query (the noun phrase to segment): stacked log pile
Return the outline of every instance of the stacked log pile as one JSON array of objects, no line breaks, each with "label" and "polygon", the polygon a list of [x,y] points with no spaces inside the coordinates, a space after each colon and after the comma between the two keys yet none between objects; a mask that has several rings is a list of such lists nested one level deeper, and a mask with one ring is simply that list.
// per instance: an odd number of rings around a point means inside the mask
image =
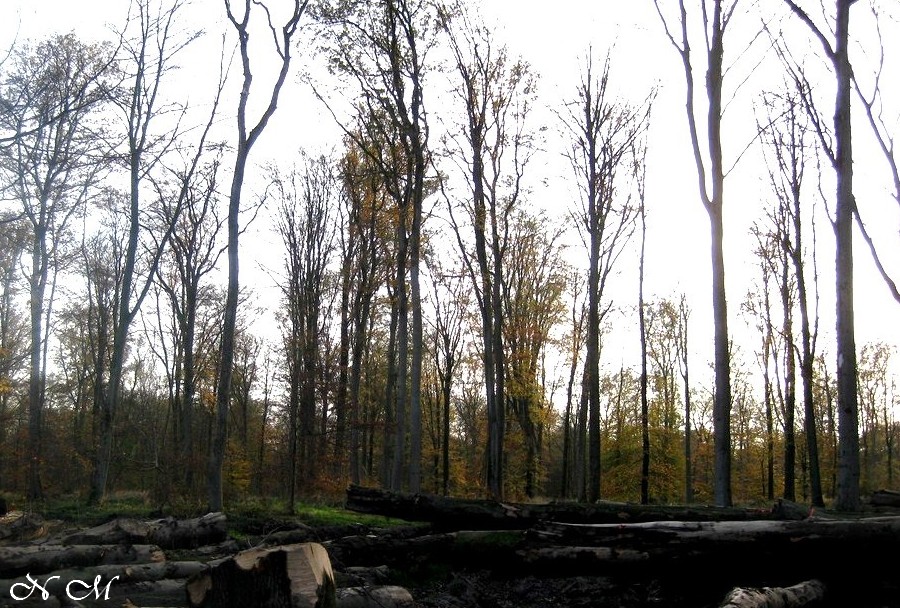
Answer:
[{"label": "stacked log pile", "polygon": [[[324,546],[312,541],[287,545],[261,546],[240,551],[236,541],[228,538],[225,514],[212,513],[199,518],[183,520],[169,519],[149,521],[117,518],[99,526],[53,538],[41,533],[45,529],[38,517],[19,514],[0,523],[0,608],[62,608],[105,606],[221,608],[244,606],[299,608],[410,608],[414,600],[405,588],[378,583],[387,582],[386,570],[370,569],[336,578]],[[189,560],[167,560],[167,553],[197,556]],[[297,535],[308,535],[310,530],[300,527]],[[338,588],[336,579],[348,584]],[[373,572],[381,573],[377,582]]]},{"label": "stacked log pile", "polygon": [[[165,550],[188,549],[225,543],[227,538],[226,519],[223,513],[211,513],[199,518],[179,520],[172,518],[144,521],[125,518],[116,518],[99,526],[53,538],[46,536],[39,518],[22,514],[1,528],[0,538],[7,537],[0,546],[0,606],[52,606],[56,605],[121,606],[127,600],[138,606],[185,606],[185,586],[189,578],[209,568],[208,564],[198,561],[167,561]],[[232,548],[227,542],[223,550]]]}]

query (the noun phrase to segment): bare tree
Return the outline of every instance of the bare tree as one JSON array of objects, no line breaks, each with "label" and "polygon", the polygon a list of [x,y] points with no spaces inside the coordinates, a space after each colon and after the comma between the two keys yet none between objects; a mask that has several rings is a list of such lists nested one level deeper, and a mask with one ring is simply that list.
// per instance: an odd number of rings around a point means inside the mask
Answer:
[{"label": "bare tree", "polygon": [[298,465],[300,465],[300,482],[306,482],[317,477],[316,391],[322,365],[321,356],[325,332],[324,322],[325,290],[329,279],[328,270],[334,248],[334,225],[330,210],[335,202],[337,182],[330,159],[322,156],[317,158],[305,158],[303,164],[285,175],[273,171],[272,180],[278,203],[277,229],[285,249],[283,282],[281,288],[285,303],[282,323],[284,336],[283,343],[288,370],[288,397],[290,468],[289,507],[294,510]]},{"label": "bare tree", "polygon": [[684,294],[678,300],[676,338],[679,368],[684,388],[684,410],[685,414],[684,425],[685,489],[685,503],[690,505],[693,501],[694,492],[693,483],[692,432],[692,421],[691,392],[688,351],[689,341],[689,323],[691,311]]},{"label": "bare tree", "polygon": [[706,154],[702,151],[697,124],[702,115],[696,106],[692,49],[689,33],[689,21],[684,0],[679,0],[678,31],[674,33],[662,10],[660,0],[653,0],[667,36],[682,60],[686,83],[686,112],[692,149],[697,169],[700,197],[709,218],[711,239],[714,340],[715,391],[713,412],[715,465],[714,498],[718,506],[730,506],[732,502],[731,489],[731,440],[730,423],[731,401],[731,378],[728,348],[729,342],[723,247],[723,210],[725,177],[722,148],[723,82],[724,38],[739,0],[712,0],[712,11],[707,8],[707,1],[702,2],[702,25],[705,43],[707,109],[705,114],[708,138]]},{"label": "bare tree", "polygon": [[835,13],[833,17],[833,43],[805,10],[792,0],[784,0],[794,15],[807,26],[822,46],[826,56],[833,66],[836,88],[833,130],[833,147],[811,103],[805,102],[836,175],[836,200],[833,224],[836,244],[835,263],[836,293],[837,389],[839,446],[836,509],[854,511],[859,508],[860,481],[859,452],[859,414],[857,384],[857,360],[854,319],[853,238],[853,219],[856,206],[853,194],[853,158],[851,118],[852,72],[849,58],[850,26],[850,7],[856,0],[835,0]]},{"label": "bare tree", "polygon": [[437,260],[432,260],[435,295],[434,327],[433,332],[434,340],[433,353],[438,379],[442,409],[441,422],[441,457],[442,467],[441,488],[444,495],[450,495],[450,446],[451,412],[453,385],[463,353],[463,341],[465,306],[469,303],[463,292],[463,272],[452,273],[443,269]]},{"label": "bare tree", "polygon": [[[608,57],[600,74],[594,73],[594,60],[589,51],[579,86],[561,118],[571,137],[571,146],[567,153],[577,180],[582,205],[573,213],[588,250],[587,317],[584,391],[587,397],[588,413],[587,437],[576,435],[577,445],[587,445],[588,466],[587,483],[576,467],[576,484],[580,498],[597,501],[600,495],[600,334],[604,318],[612,308],[612,302],[603,302],[608,280],[626,244],[634,232],[638,211],[622,175],[632,178],[631,163],[637,139],[648,125],[650,101],[640,105],[632,105],[614,99],[609,90],[610,78],[610,61]],[[585,452],[576,448],[576,454]]]},{"label": "bare tree", "polygon": [[28,273],[30,312],[30,372],[28,398],[28,500],[41,500],[43,495],[40,473],[42,454],[42,420],[45,398],[47,341],[55,290],[55,276],[64,260],[71,220],[82,212],[91,193],[94,179],[100,171],[98,143],[102,138],[92,116],[104,98],[103,82],[109,69],[109,48],[84,44],[70,34],[51,38],[34,46],[26,45],[16,50],[2,81],[4,109],[0,116],[7,130],[17,133],[11,144],[0,149],[0,169],[5,174],[6,198],[18,204],[31,232],[29,247],[30,267]]},{"label": "bare tree", "polygon": [[513,212],[520,206],[523,195],[522,181],[525,169],[533,153],[533,138],[528,122],[534,95],[534,78],[527,64],[510,58],[505,47],[498,44],[489,30],[477,22],[460,6],[442,7],[441,24],[448,37],[458,84],[455,91],[463,112],[462,127],[452,137],[452,158],[467,180],[467,195],[460,203],[471,230],[471,237],[463,236],[463,228],[457,221],[448,194],[447,199],[455,234],[477,300],[481,322],[481,351],[484,373],[488,426],[486,474],[488,492],[496,499],[502,498],[504,490],[504,442],[506,425],[507,371],[502,297],[506,271],[503,264]]},{"label": "bare tree", "polygon": [[224,250],[218,238],[225,219],[220,217],[217,208],[219,159],[215,159],[199,169],[193,177],[193,183],[183,183],[191,176],[181,171],[176,177],[186,191],[183,209],[178,209],[177,200],[163,200],[158,210],[160,226],[174,225],[169,249],[157,269],[156,284],[165,293],[174,326],[171,333],[174,340],[172,359],[166,367],[171,373],[170,388],[174,419],[175,442],[182,465],[184,487],[189,490],[193,488],[195,467],[194,422],[198,380],[197,343],[198,317],[212,295],[205,279],[214,269]]},{"label": "bare tree", "polygon": [[[189,191],[188,187],[205,151],[205,142],[214,118],[222,85],[220,80],[208,121],[201,129],[196,148],[186,161],[185,179],[170,192],[161,173],[167,170],[165,160],[176,143],[182,140],[183,132],[181,121],[187,111],[186,106],[175,106],[175,127],[159,124],[173,107],[165,105],[160,94],[167,75],[176,67],[176,58],[200,34],[195,32],[183,36],[174,33],[183,3],[177,2],[166,9],[154,9],[148,0],[137,0],[133,6],[134,13],[119,36],[123,81],[112,93],[111,100],[122,119],[123,141],[109,153],[124,165],[127,172],[129,189],[119,211],[125,216],[127,225],[119,298],[114,323],[108,387],[98,410],[98,428],[88,502],[94,504],[102,500],[106,493],[111,461],[115,423],[120,403],[130,328],[152,286],[156,269],[171,237],[174,225]],[[157,203],[170,198],[176,201],[172,221],[158,233],[146,230],[149,209],[143,195],[149,183]],[[156,129],[165,130],[162,136]]]},{"label": "bare tree", "polygon": [[[208,504],[211,511],[221,511],[223,502],[223,470],[227,433],[227,422],[232,380],[239,293],[239,247],[241,204],[246,170],[250,152],[276,111],[278,99],[289,72],[291,60],[291,45],[309,0],[294,0],[281,26],[276,28],[267,4],[250,0],[238,1],[224,0],[225,13],[237,34],[242,70],[242,83],[237,112],[237,137],[234,166],[229,197],[227,232],[228,283],[216,391],[216,409],[213,439],[209,454],[207,474]],[[279,67],[276,79],[269,90],[268,100],[255,124],[248,123],[247,116],[253,78],[250,49],[251,31],[250,25],[251,15],[260,13],[264,15],[272,40]]]},{"label": "bare tree", "polygon": [[7,434],[12,435],[15,415],[14,408],[16,389],[22,380],[21,376],[28,358],[27,345],[28,329],[26,319],[18,309],[16,298],[22,288],[19,271],[21,258],[25,254],[29,238],[29,230],[26,222],[15,213],[0,217],[0,290],[0,488],[5,486],[6,455],[12,451],[3,447]]},{"label": "bare tree", "polygon": [[[813,367],[818,329],[818,315],[811,320],[805,232],[801,206],[805,169],[811,147],[809,123],[799,93],[789,94],[782,99],[772,95],[767,101],[771,114],[781,119],[772,121],[767,130],[767,142],[772,152],[770,159],[770,177],[777,200],[776,209],[770,214],[780,235],[779,242],[785,258],[785,267],[789,262],[793,274],[800,317],[800,372],[803,385],[804,425],[810,481],[811,499],[814,506],[824,507],[820,475],[816,421],[813,397]],[[813,232],[812,269],[812,285],[816,288],[817,274],[815,270],[815,235]],[[789,330],[785,324],[785,340]],[[788,345],[792,350],[796,347],[792,343]]]}]

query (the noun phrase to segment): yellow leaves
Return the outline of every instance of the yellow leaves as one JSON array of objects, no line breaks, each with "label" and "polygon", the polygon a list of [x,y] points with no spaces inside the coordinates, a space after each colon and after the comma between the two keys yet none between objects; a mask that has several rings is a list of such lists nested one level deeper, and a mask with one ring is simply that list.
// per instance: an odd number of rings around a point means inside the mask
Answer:
[{"label": "yellow leaves", "polygon": [[251,459],[247,456],[245,447],[241,445],[235,440],[230,440],[226,448],[225,462],[226,484],[226,492],[231,495],[241,496],[245,496],[250,488],[252,477],[252,473],[253,467]]},{"label": "yellow leaves", "polygon": [[13,390],[13,385],[9,378],[4,376],[0,376],[0,395],[5,395],[12,394]]}]

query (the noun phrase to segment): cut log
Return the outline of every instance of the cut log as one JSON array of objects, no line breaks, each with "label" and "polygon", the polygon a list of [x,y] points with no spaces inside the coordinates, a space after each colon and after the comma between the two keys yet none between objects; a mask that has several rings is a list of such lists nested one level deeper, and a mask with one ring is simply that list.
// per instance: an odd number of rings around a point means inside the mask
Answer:
[{"label": "cut log", "polygon": [[269,606],[275,608],[334,608],[336,604],[334,577],[328,554],[322,545],[315,543],[305,543],[265,549],[253,549],[241,552],[234,556],[219,563],[200,575],[191,578],[187,586],[189,605],[195,608],[216,608],[232,606]]},{"label": "cut log", "polygon": [[374,587],[350,587],[337,590],[337,608],[412,608],[415,604],[412,596],[407,589],[397,586],[376,586]]},{"label": "cut log", "polygon": [[542,521],[553,521],[573,523],[625,523],[659,521],[743,521],[778,518],[773,509],[754,509],[728,508],[700,505],[678,506],[656,505],[640,505],[628,503],[600,502],[594,504],[578,503],[558,503],[536,504],[502,503],[491,500],[459,499],[426,494],[410,494],[352,485],[347,489],[346,508],[354,511],[414,521],[430,522],[440,529],[526,529]]},{"label": "cut log", "polygon": [[39,515],[31,513],[24,513],[20,511],[14,511],[0,518],[0,546],[9,544],[26,542],[40,538],[47,534],[47,529],[43,520]]},{"label": "cut log", "polygon": [[75,545],[71,546],[53,545],[35,545],[37,546],[0,547],[0,578],[13,578],[27,574],[38,575],[69,568],[85,568],[99,565],[147,563],[165,561],[165,556],[161,549],[154,545]]},{"label": "cut log", "polygon": [[151,521],[140,521],[128,518],[117,518],[99,526],[71,534],[63,539],[63,544],[75,545],[128,543],[133,544],[153,544],[165,549],[189,549],[221,542],[227,538],[226,517],[223,513],[210,513],[198,518],[181,520],[173,518],[168,518]]},{"label": "cut log", "polygon": [[825,597],[825,586],[821,581],[813,579],[788,587],[736,588],[729,592],[719,608],[798,608],[821,602]]},{"label": "cut log", "polygon": [[900,508],[900,492],[888,490],[880,490],[873,493],[869,501],[872,506],[892,507],[896,507]]}]

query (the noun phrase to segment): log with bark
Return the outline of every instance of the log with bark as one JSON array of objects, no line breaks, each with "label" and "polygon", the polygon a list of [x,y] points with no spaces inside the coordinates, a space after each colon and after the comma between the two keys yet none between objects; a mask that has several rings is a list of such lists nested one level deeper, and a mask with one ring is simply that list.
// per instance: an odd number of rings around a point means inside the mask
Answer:
[{"label": "log with bark", "polygon": [[0,547],[0,579],[14,578],[28,574],[36,575],[72,568],[86,568],[102,565],[151,563],[164,561],[165,557],[161,549],[154,545],[71,545],[67,546],[50,544]]},{"label": "log with bark", "polygon": [[398,586],[386,585],[387,586],[364,587],[351,587],[338,589],[336,595],[336,608],[412,608],[415,604],[412,596],[407,589]]},{"label": "log with bark", "polygon": [[168,518],[149,521],[143,521],[127,518],[116,518],[104,524],[68,535],[62,540],[63,544],[75,545],[98,544],[153,544],[165,549],[190,549],[222,542],[227,538],[226,517],[224,513],[217,512],[207,514],[199,518],[183,519]]},{"label": "log with bark", "polygon": [[900,492],[889,490],[880,490],[873,493],[868,502],[873,506],[880,507],[893,507],[900,508]]},{"label": "log with bark", "polygon": [[[209,566],[205,563],[192,561],[155,562],[135,564],[116,564],[58,570],[36,577],[34,573],[29,573],[32,578],[39,578],[42,586],[52,596],[64,596],[69,585],[74,585],[80,593],[81,589],[80,582],[96,582],[103,587],[109,586],[111,598],[127,596],[121,594],[122,586],[173,579],[185,581],[190,577],[197,575],[207,570]],[[29,577],[24,575],[16,578],[0,580],[0,598],[11,598],[11,590],[17,585],[31,585]]]},{"label": "log with bark", "polygon": [[642,505],[612,502],[584,503],[555,502],[543,504],[532,504],[499,502],[491,500],[451,498],[427,494],[411,494],[350,485],[346,493],[346,508],[357,512],[380,515],[413,521],[431,522],[435,527],[445,530],[476,529],[526,529],[546,520],[571,523],[628,523],[658,521],[744,521],[764,519],[798,518],[797,510],[728,508],[705,505]]},{"label": "log with bark", "polygon": [[881,555],[893,552],[900,541],[900,517],[852,520],[755,521],[741,522],[669,522],[591,525],[548,523],[535,530],[464,531],[440,533],[414,538],[380,539],[369,536],[346,537],[325,543],[334,562],[342,567],[386,565],[415,577],[417,570],[442,565],[454,570],[489,570],[498,576],[513,577],[528,575],[543,577],[603,574],[632,576],[652,573],[677,585],[700,572],[719,571],[724,563],[728,565],[731,585],[783,585],[799,579],[820,578],[829,583],[842,576],[842,564],[834,555],[849,555],[874,578],[888,576],[893,565]]}]

